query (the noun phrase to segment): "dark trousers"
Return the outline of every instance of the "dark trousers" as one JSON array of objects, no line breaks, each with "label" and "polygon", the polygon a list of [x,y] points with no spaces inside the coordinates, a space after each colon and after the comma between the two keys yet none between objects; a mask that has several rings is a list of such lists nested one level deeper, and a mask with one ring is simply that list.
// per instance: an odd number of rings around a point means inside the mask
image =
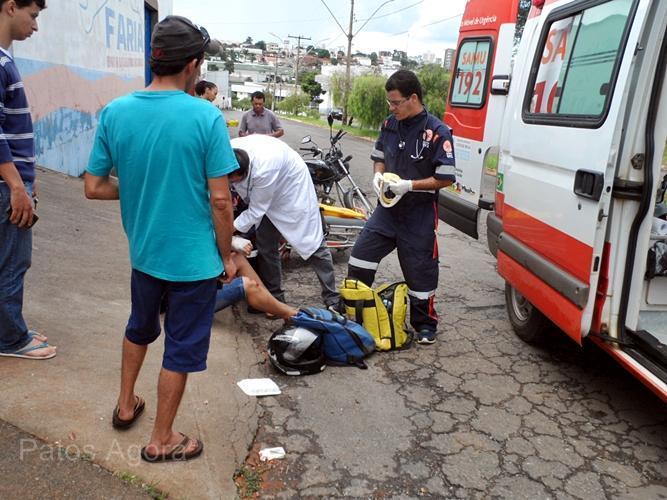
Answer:
[{"label": "dark trousers", "polygon": [[348,268],[348,276],[361,281],[368,286],[372,286],[380,261],[396,248],[404,278],[409,288],[410,312],[410,322],[415,331],[426,330],[437,331],[438,317],[434,308],[434,295],[437,288],[439,273],[436,231],[437,225],[437,209],[434,203],[408,203],[404,200],[390,209],[378,206],[362,231],[352,250]]},{"label": "dark trousers", "polygon": [[[265,215],[256,231],[256,244],[258,252],[257,259],[257,273],[271,294],[278,300],[285,303],[285,293],[282,287],[282,268],[279,247],[281,234]],[[325,305],[338,305],[339,295],[337,291],[332,257],[324,239],[322,243],[312,256],[305,261],[311,265],[317,276],[322,288],[321,296]]]}]

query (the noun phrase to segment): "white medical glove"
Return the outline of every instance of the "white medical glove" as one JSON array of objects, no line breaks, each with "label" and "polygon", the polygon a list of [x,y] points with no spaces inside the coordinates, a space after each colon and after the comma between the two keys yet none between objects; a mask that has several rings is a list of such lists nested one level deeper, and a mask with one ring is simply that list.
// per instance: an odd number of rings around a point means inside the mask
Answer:
[{"label": "white medical glove", "polygon": [[249,256],[252,249],[252,243],[247,239],[237,236],[232,236],[232,249],[237,252],[241,253],[247,256]]},{"label": "white medical glove", "polygon": [[398,196],[404,195],[406,193],[412,190],[412,180],[407,180],[401,179],[401,180],[388,183],[385,187],[386,191],[388,189],[393,193]]},{"label": "white medical glove", "polygon": [[373,186],[374,191],[379,199],[380,195],[381,197],[381,192],[383,180],[383,174],[379,172],[376,172],[373,178],[372,184]]}]

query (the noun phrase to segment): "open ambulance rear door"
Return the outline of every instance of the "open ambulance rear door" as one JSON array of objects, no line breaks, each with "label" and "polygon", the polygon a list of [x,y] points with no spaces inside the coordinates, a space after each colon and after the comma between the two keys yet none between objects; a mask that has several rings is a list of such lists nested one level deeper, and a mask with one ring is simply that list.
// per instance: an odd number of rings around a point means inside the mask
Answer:
[{"label": "open ambulance rear door", "polygon": [[627,160],[627,154],[621,157],[626,131],[624,127],[636,93],[642,92],[635,87],[643,34],[658,3],[650,0],[561,0],[547,3],[541,11],[535,9],[525,28],[513,81],[502,131],[495,213],[489,217],[490,245],[497,245],[498,271],[506,281],[510,319],[529,321],[531,307],[536,308],[579,344],[592,326],[607,234],[616,173],[622,160]]},{"label": "open ambulance rear door", "polygon": [[[441,190],[439,201],[440,218],[445,222],[473,237],[478,239],[478,225],[479,207],[492,208],[491,199],[483,200],[482,195],[485,161],[490,154],[496,157],[510,79],[512,53],[519,0],[468,0],[462,20],[451,83],[444,120],[452,130],[455,151],[457,182],[448,189]],[[493,194],[496,178],[486,176],[490,186],[485,190]]]}]

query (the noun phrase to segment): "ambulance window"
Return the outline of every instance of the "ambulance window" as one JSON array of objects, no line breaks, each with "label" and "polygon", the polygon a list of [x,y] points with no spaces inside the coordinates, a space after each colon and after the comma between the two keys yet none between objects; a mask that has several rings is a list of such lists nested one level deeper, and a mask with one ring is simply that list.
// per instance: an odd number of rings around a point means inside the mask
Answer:
[{"label": "ambulance window", "polygon": [[487,82],[487,70],[489,66],[491,55],[491,40],[487,38],[476,38],[463,40],[457,52],[456,68],[450,94],[450,103],[455,106],[480,108],[484,105]]},{"label": "ambulance window", "polygon": [[616,76],[627,37],[629,20],[633,11],[634,0],[612,0],[598,3],[589,8],[573,12],[571,7],[566,15],[554,13],[556,19],[548,23],[543,35],[543,41],[536,55],[532,79],[524,103],[524,119],[528,122],[579,124],[583,126],[599,126],[603,122],[614,89]]}]

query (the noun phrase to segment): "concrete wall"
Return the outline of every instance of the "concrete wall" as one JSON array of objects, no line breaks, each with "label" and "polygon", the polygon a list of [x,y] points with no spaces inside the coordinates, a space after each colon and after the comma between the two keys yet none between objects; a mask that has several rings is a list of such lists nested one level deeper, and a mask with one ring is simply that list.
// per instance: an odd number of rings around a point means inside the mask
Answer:
[{"label": "concrete wall", "polygon": [[[35,130],[37,163],[47,168],[75,176],[81,175],[87,163],[100,111],[112,99],[143,87],[145,83],[145,16],[143,0],[88,0],[66,1],[50,0],[38,20],[40,30],[28,41],[14,43],[13,53],[22,75],[31,109]],[[171,1],[160,1],[161,16],[166,15],[164,5]]]}]

